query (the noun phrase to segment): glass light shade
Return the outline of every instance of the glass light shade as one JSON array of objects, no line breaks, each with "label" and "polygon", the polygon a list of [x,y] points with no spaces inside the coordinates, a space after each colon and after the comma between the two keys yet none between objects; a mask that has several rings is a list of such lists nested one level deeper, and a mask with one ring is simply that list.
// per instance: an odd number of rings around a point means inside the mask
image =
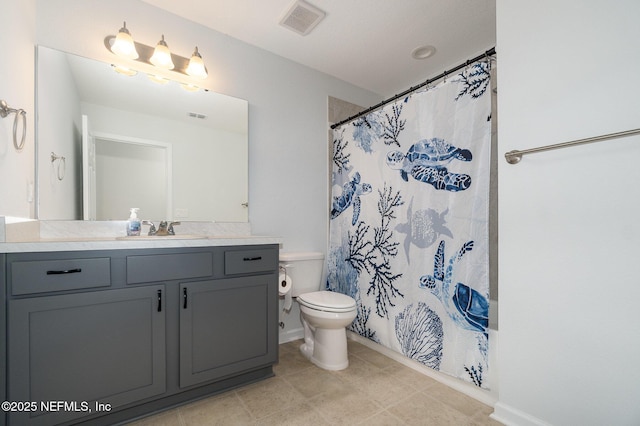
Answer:
[{"label": "glass light shade", "polygon": [[111,51],[118,56],[130,59],[137,59],[139,56],[137,51],[132,37],[126,27],[126,21],[122,27],[117,34],[113,44],[111,47]]},{"label": "glass light shade", "polygon": [[153,65],[161,68],[170,70],[174,68],[174,65],[171,57],[171,53],[164,39],[164,35],[162,35],[162,39],[158,43],[150,60]]},{"label": "glass light shade", "polygon": [[186,72],[189,75],[196,78],[205,79],[208,75],[207,71],[201,56],[198,51],[197,46],[189,62]]}]

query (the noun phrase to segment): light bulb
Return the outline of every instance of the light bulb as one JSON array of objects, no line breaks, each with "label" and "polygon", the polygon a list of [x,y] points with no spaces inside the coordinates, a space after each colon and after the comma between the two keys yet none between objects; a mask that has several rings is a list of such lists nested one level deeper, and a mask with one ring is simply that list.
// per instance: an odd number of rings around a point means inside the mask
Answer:
[{"label": "light bulb", "polygon": [[195,47],[195,50],[189,62],[186,72],[190,76],[202,79],[205,79],[208,75],[207,71],[201,56],[198,51],[198,47]]},{"label": "light bulb", "polygon": [[111,51],[115,54],[122,57],[130,59],[137,59],[139,56],[137,51],[132,37],[126,27],[126,22],[124,22],[122,27],[119,31],[111,47]]},{"label": "light bulb", "polygon": [[164,39],[164,35],[162,35],[162,39],[158,43],[151,58],[150,57],[150,62],[157,67],[170,70],[174,68],[174,64],[171,57],[171,53]]}]

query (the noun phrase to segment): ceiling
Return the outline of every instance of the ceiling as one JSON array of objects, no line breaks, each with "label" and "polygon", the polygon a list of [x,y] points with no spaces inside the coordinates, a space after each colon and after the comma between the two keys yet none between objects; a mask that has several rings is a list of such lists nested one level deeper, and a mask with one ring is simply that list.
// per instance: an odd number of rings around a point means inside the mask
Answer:
[{"label": "ceiling", "polygon": [[[390,97],[460,64],[495,46],[496,35],[495,0],[307,0],[309,4],[325,12],[327,16],[305,37],[278,24],[293,5],[295,0],[168,0],[142,0],[147,3],[245,42],[386,97]],[[428,59],[417,60],[412,58],[411,52],[421,45],[432,45],[438,50]]]},{"label": "ceiling", "polygon": [[247,134],[247,118],[248,110],[247,101],[208,91],[187,92],[177,84],[159,85],[153,82],[142,72],[130,77],[114,72],[110,64],[39,46],[38,72],[54,74],[55,71],[47,70],[47,66],[51,61],[44,61],[53,54],[65,56],[80,98],[84,102],[105,107],[128,111],[153,117],[163,117],[188,124],[212,128],[216,130]]}]

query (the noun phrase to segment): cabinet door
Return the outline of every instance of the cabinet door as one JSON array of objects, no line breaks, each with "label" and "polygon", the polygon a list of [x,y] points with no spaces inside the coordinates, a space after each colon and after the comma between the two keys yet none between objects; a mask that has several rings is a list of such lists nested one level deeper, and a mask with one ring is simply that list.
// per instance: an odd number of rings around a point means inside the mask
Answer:
[{"label": "cabinet door", "polygon": [[[49,425],[110,409],[165,392],[166,385],[164,285],[13,300],[9,301],[9,401],[35,401],[38,411],[28,413],[11,413],[10,424]],[[66,405],[49,407],[46,403],[61,401]],[[98,407],[96,403],[109,404]],[[41,412],[43,402],[46,408]]]},{"label": "cabinet door", "polygon": [[180,289],[181,300],[180,319],[180,386],[185,387],[272,364],[277,361],[277,278],[274,274],[258,276],[215,280],[181,284]]}]

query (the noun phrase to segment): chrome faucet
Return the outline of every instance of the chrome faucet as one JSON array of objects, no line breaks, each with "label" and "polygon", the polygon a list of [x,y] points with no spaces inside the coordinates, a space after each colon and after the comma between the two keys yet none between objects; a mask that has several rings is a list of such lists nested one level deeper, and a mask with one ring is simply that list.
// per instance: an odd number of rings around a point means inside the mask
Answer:
[{"label": "chrome faucet", "polygon": [[143,220],[142,223],[144,225],[148,225],[150,226],[148,234],[150,236],[156,235],[156,228],[154,223],[150,221],[146,220]]},{"label": "chrome faucet", "polygon": [[168,234],[171,235],[175,235],[175,232],[173,226],[175,225],[179,225],[182,223],[179,221],[172,221],[174,222],[170,222],[168,228]]},{"label": "chrome faucet", "polygon": [[178,221],[173,222],[161,221],[156,230],[155,223],[146,220],[142,222],[145,225],[149,225],[150,227],[148,234],[150,236],[158,236],[175,235],[174,225],[180,225],[180,222]]}]

